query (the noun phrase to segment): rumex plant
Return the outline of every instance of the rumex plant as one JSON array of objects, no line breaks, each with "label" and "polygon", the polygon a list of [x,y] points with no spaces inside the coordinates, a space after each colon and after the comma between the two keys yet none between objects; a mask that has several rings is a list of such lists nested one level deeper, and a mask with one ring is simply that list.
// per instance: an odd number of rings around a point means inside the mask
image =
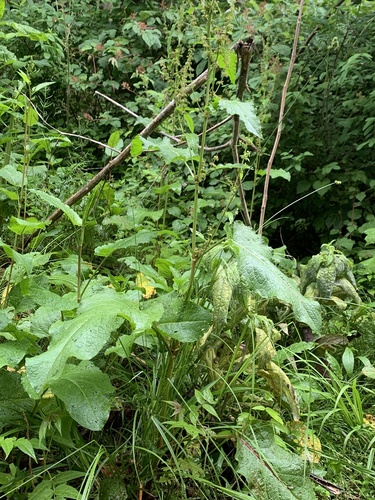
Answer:
[{"label": "rumex plant", "polygon": [[[78,37],[75,6],[59,1],[42,13],[40,23],[57,23],[62,45],[54,36],[8,24],[18,37],[55,47],[55,54],[64,47],[69,85],[56,88],[56,102],[64,103],[67,132],[52,111],[49,116],[60,128],[51,130],[43,115],[53,88],[21,55],[22,70],[17,73],[14,60],[8,66],[16,87],[15,94],[5,98],[1,117],[7,125],[2,149],[1,192],[3,197],[2,284],[0,401],[1,446],[5,454],[0,477],[5,496],[20,494],[28,498],[89,498],[91,489],[102,498],[140,498],[152,495],[161,498],[207,498],[267,498],[271,496],[315,498],[310,471],[321,455],[316,430],[319,412],[313,405],[318,393],[302,384],[307,380],[329,387],[312,367],[313,377],[305,377],[316,343],[299,341],[300,333],[309,330],[317,344],[324,328],[339,328],[345,320],[363,330],[371,316],[362,309],[350,263],[344,255],[328,244],[302,269],[300,280],[293,261],[270,247],[252,227],[255,205],[246,198],[247,176],[254,160],[253,203],[266,142],[264,128],[271,115],[259,96],[271,98],[271,90],[248,93],[257,71],[256,44],[264,32],[254,26],[242,30],[243,40],[235,39],[235,20],[243,18],[235,4],[212,1],[182,6],[179,11],[149,1],[147,12],[126,1],[134,10],[127,18],[114,2],[98,5],[95,23],[107,25],[99,34]],[[169,51],[177,51],[169,66],[182,69],[173,86],[163,87],[173,79],[144,64],[146,59],[155,61],[164,47],[162,34],[169,22],[174,22],[168,42]],[[353,382],[346,398],[335,378],[336,399],[332,412],[320,424],[325,425],[338,408],[348,418],[348,408],[358,408],[356,424],[360,425],[364,406],[357,403],[362,396]],[[69,130],[69,124],[79,123],[82,103],[92,106],[86,113],[84,130]],[[185,64],[180,63],[184,26],[190,27]],[[349,377],[355,367],[347,349],[341,359]],[[80,173],[85,160],[100,166],[97,173]],[[131,104],[118,102],[121,92],[134,93]],[[124,118],[112,120],[120,111],[130,118],[126,131],[121,129]],[[274,175],[290,181],[289,170],[275,168]],[[98,150],[80,155],[85,139]],[[367,377],[372,371],[371,360],[360,357]],[[99,98],[114,110],[107,114],[97,107]],[[338,365],[332,355],[325,355],[332,374]],[[87,94],[100,82],[106,93]],[[133,60],[126,59],[130,41],[134,42]],[[279,11],[289,12],[287,4],[276,1]],[[124,72],[128,78],[120,84],[119,72]],[[233,220],[241,214],[246,224]],[[61,69],[56,74],[61,86]],[[159,63],[166,70],[168,60]],[[263,74],[269,84],[273,77]]]}]

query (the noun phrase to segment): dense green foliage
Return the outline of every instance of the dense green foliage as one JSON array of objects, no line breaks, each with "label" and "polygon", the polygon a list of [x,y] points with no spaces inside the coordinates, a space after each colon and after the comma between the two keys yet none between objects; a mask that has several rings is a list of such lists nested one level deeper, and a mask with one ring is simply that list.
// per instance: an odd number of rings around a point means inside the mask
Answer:
[{"label": "dense green foliage", "polygon": [[291,56],[299,4],[285,0],[267,2],[214,0],[173,2],[118,0],[33,0],[0,2],[0,260],[1,266],[0,359],[0,498],[17,499],[233,499],[320,499],[336,493],[374,499],[375,341],[375,116],[374,17],[372,1],[310,2],[304,8],[296,60],[287,92],[281,139],[272,168],[263,238],[257,232],[267,165],[279,119],[280,102]]}]

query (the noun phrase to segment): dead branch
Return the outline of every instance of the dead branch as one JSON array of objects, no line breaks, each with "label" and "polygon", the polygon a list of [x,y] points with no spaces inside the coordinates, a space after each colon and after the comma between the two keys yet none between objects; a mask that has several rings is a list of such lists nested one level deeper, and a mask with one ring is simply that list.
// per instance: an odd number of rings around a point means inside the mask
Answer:
[{"label": "dead branch", "polygon": [[[108,162],[106,166],[101,170],[84,186],[66,200],[64,204],[71,206],[80,200],[94,189],[96,185],[106,178],[113,169],[130,156],[131,146],[130,142],[120,154]],[[151,135],[173,112],[176,106],[176,101],[174,98],[141,132],[139,135],[145,138]],[[197,89],[207,81],[208,74],[207,70],[182,90],[182,95],[188,95]],[[61,217],[63,213],[59,208],[46,219],[53,223]]]},{"label": "dead branch", "polygon": [[[126,107],[109,97],[102,93],[98,91],[95,91],[95,95],[96,94],[102,97],[121,109],[135,118],[139,119],[141,117],[140,116]],[[176,137],[162,131],[157,132],[161,135],[166,137],[174,141],[179,143],[181,142],[178,137]]]},{"label": "dead branch", "polygon": [[106,148],[119,154],[121,152],[120,151],[112,147],[108,146],[108,145],[95,140],[88,137],[73,133],[64,132],[56,128],[47,122],[42,116],[31,100],[28,100],[29,103],[34,110],[37,114],[40,120],[50,129],[55,131],[61,135],[69,137],[79,138],[84,140],[95,144],[98,145],[104,149],[105,148]]}]

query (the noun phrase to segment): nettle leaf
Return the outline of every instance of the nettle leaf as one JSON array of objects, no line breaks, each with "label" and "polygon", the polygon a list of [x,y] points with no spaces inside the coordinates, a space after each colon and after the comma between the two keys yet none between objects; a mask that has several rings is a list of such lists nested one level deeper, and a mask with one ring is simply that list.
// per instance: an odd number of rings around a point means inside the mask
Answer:
[{"label": "nettle leaf", "polygon": [[190,114],[186,113],[183,116],[186,123],[189,129],[192,134],[194,133],[194,129],[195,127],[194,122]]},{"label": "nettle leaf", "polygon": [[30,127],[34,125],[38,122],[38,115],[34,108],[30,107],[27,107],[24,114],[23,121]]},{"label": "nettle leaf", "polygon": [[136,157],[140,155],[142,153],[143,149],[143,144],[141,139],[140,136],[136,136],[131,142],[131,148],[130,152],[132,157]]},{"label": "nettle leaf", "polygon": [[255,293],[262,297],[267,299],[276,298],[291,305],[296,319],[300,322],[310,326],[315,332],[319,332],[321,325],[321,317],[320,306],[318,302],[308,299],[301,294],[296,283],[271,262],[272,254],[272,249],[263,243],[262,239],[250,228],[237,221],[234,226],[234,234],[233,239],[238,248],[238,270],[241,277],[241,283],[244,289],[251,293]]},{"label": "nettle leaf", "polygon": [[[143,331],[149,328],[153,322],[159,320],[163,311],[162,307],[158,304],[145,310],[140,310],[138,303],[125,297],[123,293],[118,293],[109,288],[83,299],[77,313],[77,317],[67,321],[57,321],[49,328],[52,339],[47,351],[37,356],[26,360],[26,377],[33,391],[40,395],[52,379],[58,379],[61,375],[68,358],[74,357],[80,360],[90,360],[101,350],[110,337],[111,332],[117,329],[126,318],[135,332]],[[25,387],[28,391],[28,384],[25,383]]]},{"label": "nettle leaf", "polygon": [[8,198],[14,201],[18,201],[18,196],[17,192],[9,190],[4,188],[0,188],[0,191],[8,196]]},{"label": "nettle leaf", "polygon": [[1,21],[0,25],[4,25],[13,29],[16,33],[6,33],[0,32],[0,38],[11,39],[15,37],[19,37],[23,36],[28,38],[34,41],[45,41],[47,42],[54,38],[50,34],[44,33],[36,29],[26,25],[13,22],[9,22]]},{"label": "nettle leaf", "polygon": [[[32,94],[34,94],[40,91],[41,90],[46,88],[50,86],[55,84],[56,83],[51,81],[49,82],[43,82],[37,85],[32,88]],[[68,140],[70,144],[70,140],[68,138]],[[64,137],[63,141],[65,139]]]},{"label": "nettle leaf", "polygon": [[255,431],[254,443],[242,438],[238,439],[236,458],[238,462],[237,473],[245,477],[251,490],[252,496],[257,500],[312,500],[316,498],[305,461],[296,454],[290,452],[276,444],[273,429],[264,427],[261,431]]},{"label": "nettle leaf", "polygon": [[69,219],[73,225],[82,226],[82,220],[80,216],[70,207],[63,202],[58,198],[48,193],[46,193],[40,190],[34,189],[30,189],[30,192],[36,195],[46,202],[50,205],[61,210]]},{"label": "nettle leaf", "polygon": [[108,142],[108,146],[105,150],[105,154],[108,156],[114,156],[120,152],[123,146],[123,141],[120,136],[120,132],[121,131],[117,130],[111,134],[109,139]]},{"label": "nettle leaf", "polygon": [[262,138],[261,127],[260,121],[255,112],[254,104],[251,101],[243,102],[237,99],[230,100],[224,99],[219,99],[219,107],[226,110],[229,115],[238,115],[245,125],[246,129],[257,137]]},{"label": "nettle leaf", "polygon": [[[283,169],[271,169],[270,173],[270,177],[273,179],[279,178],[280,177],[288,181],[292,180],[291,179],[291,173]],[[259,170],[258,173],[260,176],[264,176],[266,175],[266,171],[264,170]]]},{"label": "nettle leaf", "polygon": [[172,293],[163,295],[157,300],[161,302],[164,308],[164,313],[157,325],[159,330],[170,337],[181,342],[193,342],[199,340],[209,328],[212,322],[212,315],[207,310],[195,303],[181,299],[176,294]]},{"label": "nettle leaf", "polygon": [[66,365],[59,379],[51,382],[50,386],[53,393],[64,402],[67,410],[74,420],[84,427],[93,431],[97,431],[101,430],[108,419],[110,410],[110,401],[109,396],[113,393],[114,389],[111,384],[108,375],[102,372],[94,364],[84,361],[77,365]]}]

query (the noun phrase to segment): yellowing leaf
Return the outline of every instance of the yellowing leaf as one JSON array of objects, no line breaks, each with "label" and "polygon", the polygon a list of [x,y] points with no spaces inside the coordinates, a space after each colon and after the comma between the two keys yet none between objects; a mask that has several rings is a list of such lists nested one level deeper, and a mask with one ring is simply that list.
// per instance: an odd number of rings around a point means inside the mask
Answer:
[{"label": "yellowing leaf", "polygon": [[43,393],[42,398],[45,399],[49,399],[54,397],[54,393],[50,390],[52,389],[48,389]]},{"label": "yellowing leaf", "polygon": [[285,397],[290,407],[294,420],[298,422],[300,413],[298,399],[294,389],[286,373],[277,365],[271,361],[266,365],[265,369],[258,370],[259,375],[266,379],[274,395],[280,398]]},{"label": "yellowing leaf", "polygon": [[138,273],[136,277],[136,284],[138,288],[142,288],[146,291],[141,295],[146,299],[147,299],[151,298],[154,294],[155,296],[156,292],[155,288],[151,285],[150,286],[150,281],[147,279],[143,273]]},{"label": "yellowing leaf", "polygon": [[370,414],[366,414],[363,420],[364,424],[368,425],[369,426],[374,430],[375,430],[375,416],[374,416]]},{"label": "yellowing leaf", "polygon": [[18,370],[15,369],[9,366],[6,367],[8,368],[6,368],[8,372],[16,372],[20,374],[26,373],[26,368],[27,367],[23,366]]},{"label": "yellowing leaf", "polygon": [[301,422],[290,422],[289,425],[292,429],[293,433],[295,437],[294,442],[298,444],[303,450],[301,454],[302,458],[309,461],[311,463],[317,463],[320,461],[321,451],[321,443],[318,437]]},{"label": "yellowing leaf", "polygon": [[7,285],[3,291],[1,295],[1,299],[0,303],[3,304],[5,303],[9,293],[10,292],[12,287],[11,285]]}]

